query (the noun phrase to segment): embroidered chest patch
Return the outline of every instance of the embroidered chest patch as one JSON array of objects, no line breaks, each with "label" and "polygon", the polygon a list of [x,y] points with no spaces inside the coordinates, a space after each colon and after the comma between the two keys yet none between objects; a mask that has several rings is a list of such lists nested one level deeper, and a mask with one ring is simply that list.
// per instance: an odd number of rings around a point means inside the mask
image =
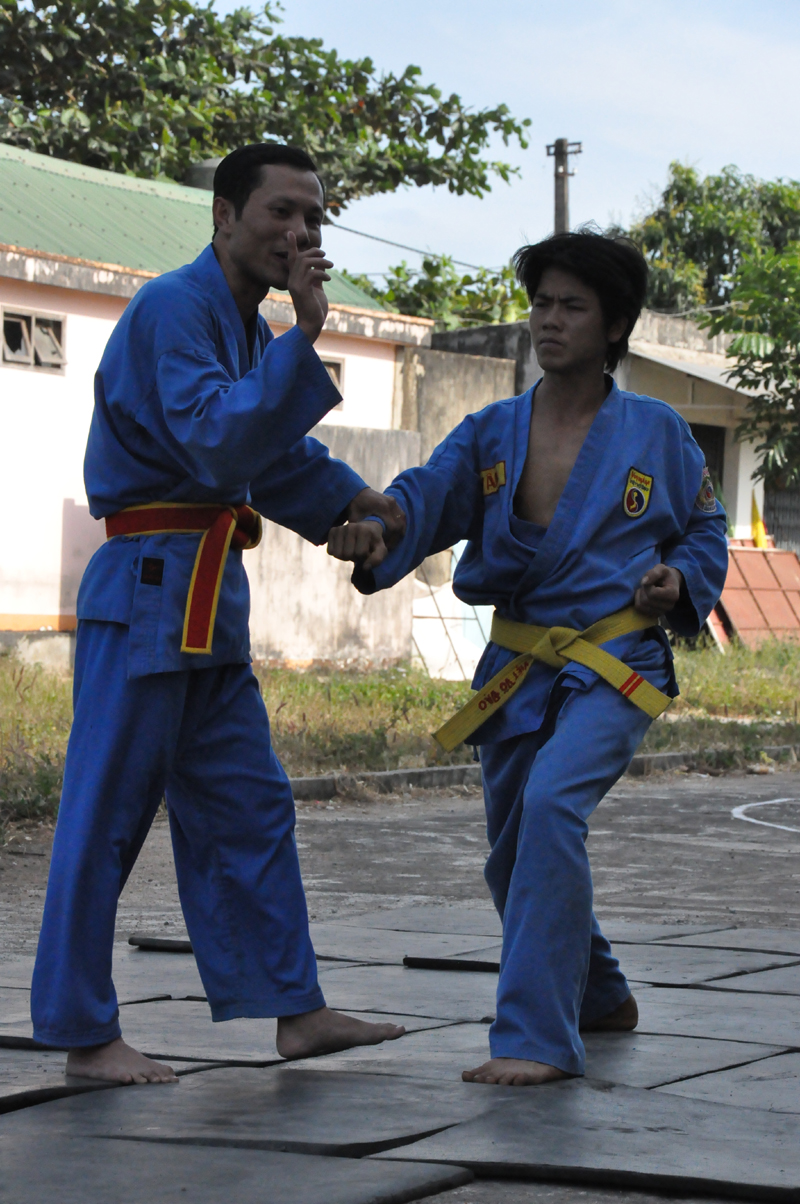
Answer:
[{"label": "embroidered chest patch", "polygon": [[626,515],[631,518],[639,517],[647,510],[653,485],[653,477],[639,471],[632,467],[629,472],[623,498],[623,508]]},{"label": "embroidered chest patch", "polygon": [[500,488],[506,484],[506,465],[505,461],[500,461],[492,468],[481,471],[481,475],[484,497],[498,492]]},{"label": "embroidered chest patch", "polygon": [[695,506],[705,513],[715,513],[717,504],[713,485],[708,467],[704,465],[701,486],[699,491],[695,500]]}]

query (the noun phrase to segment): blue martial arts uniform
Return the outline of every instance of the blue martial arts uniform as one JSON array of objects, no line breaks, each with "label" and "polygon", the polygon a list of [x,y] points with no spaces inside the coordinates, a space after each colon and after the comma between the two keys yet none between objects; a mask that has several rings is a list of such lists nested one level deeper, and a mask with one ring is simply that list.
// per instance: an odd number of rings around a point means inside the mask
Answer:
[{"label": "blue martial arts uniform", "polygon": [[[117,901],[162,798],[166,794],[182,906],[214,1019],[299,1014],[322,1006],[294,838],[294,807],[288,780],[271,748],[266,711],[249,661],[249,591],[240,551],[229,551],[221,585],[211,654],[181,653],[185,607],[200,534],[158,534],[110,539],[90,560],[79,593],[74,716],[32,990],[34,1034],[43,1043],[71,1047],[105,1043],[121,1033],[110,967]],[[85,479],[91,514],[99,519],[136,504],[155,502],[250,504],[262,514],[319,544],[365,482],[306,433],[341,399],[322,363],[299,326],[276,339],[259,315],[246,330],[211,246],[192,264],[147,283],[125,311],[110,338],[95,379],[95,406],[85,460]]]},{"label": "blue martial arts uniform", "polygon": [[[726,520],[704,474],[704,458],[683,418],[662,401],[621,392],[611,381],[611,388],[588,433],[547,530],[524,521],[513,513],[513,502],[527,454],[534,389],[469,416],[436,448],[427,465],[402,472],[388,489],[408,516],[406,536],[371,576],[353,577],[364,593],[391,586],[429,555],[468,539],[454,576],[453,593],[471,605],[493,605],[503,617],[522,623],[583,629],[630,604],[643,574],[661,561],[681,571],[686,587],[669,622],[680,635],[696,635],[722,590],[727,567]],[[537,661],[508,702],[469,739],[480,746],[490,851],[485,872],[504,930],[496,1019],[490,1034],[491,1055],[540,1061],[576,1075],[584,1071],[584,1053],[578,1026],[609,1013],[629,995],[629,988],[593,915],[591,879],[585,844],[588,817],[628,764],[651,722],[647,715],[590,670],[573,662],[561,671]],[[602,647],[670,696],[677,694],[668,638],[659,626],[611,639]],[[472,687],[478,689],[518,654],[490,642],[478,666]]]}]

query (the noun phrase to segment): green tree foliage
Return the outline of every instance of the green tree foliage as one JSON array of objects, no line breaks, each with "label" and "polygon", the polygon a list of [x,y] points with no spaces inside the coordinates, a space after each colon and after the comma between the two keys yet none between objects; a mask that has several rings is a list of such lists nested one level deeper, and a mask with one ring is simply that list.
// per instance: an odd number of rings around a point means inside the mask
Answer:
[{"label": "green tree foliage", "polygon": [[434,319],[440,329],[451,329],[461,326],[513,322],[527,316],[530,306],[525,290],[520,286],[510,265],[497,270],[481,268],[471,275],[458,272],[450,257],[424,257],[421,269],[410,269],[405,261],[391,269],[380,285],[363,276],[348,276],[352,281],[367,291],[389,311]]},{"label": "green tree foliage", "polygon": [[740,260],[733,284],[729,307],[720,314],[708,315],[703,322],[713,334],[725,332],[734,334],[727,354],[735,362],[728,377],[739,387],[751,393],[745,417],[737,430],[737,438],[755,439],[761,459],[757,474],[769,483],[796,486],[800,483],[800,242],[792,242],[782,251],[759,251]]},{"label": "green tree foliage", "polygon": [[394,190],[401,184],[444,185],[457,194],[484,195],[494,174],[507,181],[515,169],[484,156],[492,135],[525,144],[526,121],[517,122],[505,105],[473,112],[455,94],[445,98],[435,86],[422,83],[419,68],[410,65],[399,75],[377,73],[371,59],[346,60],[318,40],[277,36],[278,6],[270,2],[256,14],[245,7],[222,17],[212,7],[185,0],[0,0],[0,139],[37,152],[134,175],[183,179],[191,162],[224,154],[238,145],[261,140],[278,140],[306,146],[324,172],[333,213],[355,198]]},{"label": "green tree foliage", "polygon": [[628,234],[642,248],[650,267],[648,305],[655,310],[673,312],[724,305],[730,298],[737,269],[743,258],[760,252],[783,251],[789,243],[800,238],[800,182],[791,180],[761,181],[732,167],[725,167],[720,174],[701,177],[694,168],[674,162],[670,165],[668,182],[652,211],[633,225]]}]

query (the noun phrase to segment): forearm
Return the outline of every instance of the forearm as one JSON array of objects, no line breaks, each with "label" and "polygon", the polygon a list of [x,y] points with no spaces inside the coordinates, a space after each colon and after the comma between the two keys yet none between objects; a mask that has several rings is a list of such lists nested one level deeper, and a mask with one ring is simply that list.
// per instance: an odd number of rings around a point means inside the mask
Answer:
[{"label": "forearm", "polygon": [[191,462],[196,479],[215,488],[257,477],[283,455],[340,400],[340,396],[306,336],[297,326],[268,344],[257,367],[237,381],[232,381],[216,360],[192,353],[167,353],[159,359],[157,384],[168,429]]}]

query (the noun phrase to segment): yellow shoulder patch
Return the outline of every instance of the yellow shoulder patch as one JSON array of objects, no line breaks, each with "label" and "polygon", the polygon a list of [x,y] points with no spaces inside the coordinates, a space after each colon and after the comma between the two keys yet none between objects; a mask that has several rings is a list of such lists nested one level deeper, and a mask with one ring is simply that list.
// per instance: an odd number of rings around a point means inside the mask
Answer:
[{"label": "yellow shoulder patch", "polygon": [[632,467],[628,475],[623,498],[623,508],[626,515],[631,518],[640,517],[647,509],[651,494],[653,483],[653,477]]},{"label": "yellow shoulder patch", "polygon": [[506,485],[506,464],[504,460],[499,462],[492,468],[482,470],[480,474],[482,479],[484,497],[499,492],[500,487]]}]

